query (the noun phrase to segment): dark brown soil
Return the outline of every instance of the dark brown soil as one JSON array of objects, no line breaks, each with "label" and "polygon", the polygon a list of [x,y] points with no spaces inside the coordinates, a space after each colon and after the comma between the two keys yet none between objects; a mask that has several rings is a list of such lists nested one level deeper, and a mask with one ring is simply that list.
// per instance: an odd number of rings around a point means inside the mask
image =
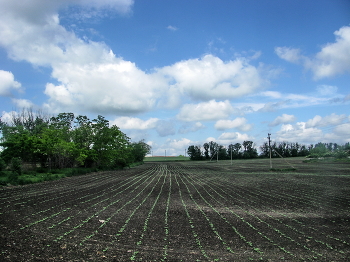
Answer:
[{"label": "dark brown soil", "polygon": [[284,160],[273,159],[274,171],[270,171],[269,160],[256,160],[226,161],[216,163],[200,162],[186,162],[148,163],[128,170],[113,172],[103,172],[38,184],[14,187],[0,188],[0,261],[191,261],[350,261],[350,163],[332,162],[303,163],[302,158]]}]

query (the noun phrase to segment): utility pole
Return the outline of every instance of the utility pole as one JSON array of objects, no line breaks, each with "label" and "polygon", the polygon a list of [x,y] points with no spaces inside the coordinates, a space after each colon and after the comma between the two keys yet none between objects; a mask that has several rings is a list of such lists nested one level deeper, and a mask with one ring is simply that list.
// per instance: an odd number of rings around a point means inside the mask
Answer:
[{"label": "utility pole", "polygon": [[270,169],[272,169],[271,153],[271,142],[270,135],[272,134],[268,133],[268,138],[267,136],[269,144],[269,148],[270,162]]},{"label": "utility pole", "polygon": [[232,164],[232,144],[230,145],[231,149],[231,166]]}]

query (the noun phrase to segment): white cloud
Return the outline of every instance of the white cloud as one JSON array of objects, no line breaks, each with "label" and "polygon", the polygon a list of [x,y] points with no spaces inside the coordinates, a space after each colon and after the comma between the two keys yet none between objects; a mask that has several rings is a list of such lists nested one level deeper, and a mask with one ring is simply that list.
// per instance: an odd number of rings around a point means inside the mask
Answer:
[{"label": "white cloud", "polygon": [[36,106],[30,101],[26,99],[12,99],[12,101],[16,106],[16,107],[21,109],[28,108],[32,108]]},{"label": "white cloud", "polygon": [[327,116],[323,117],[317,115],[313,118],[305,122],[298,122],[294,125],[288,124],[283,124],[280,130],[276,134],[275,139],[280,142],[284,141],[305,143],[308,144],[322,142],[334,142],[342,144],[350,141],[350,117],[345,115],[340,115],[332,114]]},{"label": "white cloud", "polygon": [[204,102],[196,104],[186,104],[181,108],[179,113],[176,117],[180,120],[187,121],[204,121],[215,120],[219,119],[226,118],[233,112],[233,108],[228,100],[224,101],[216,102],[214,99],[208,102]]},{"label": "white cloud", "polygon": [[176,31],[179,29],[177,27],[169,25],[167,28],[168,29],[172,31]]},{"label": "white cloud", "polygon": [[71,63],[66,63],[54,68],[52,75],[63,84],[59,85],[47,84],[45,92],[49,97],[49,102],[48,107],[53,108],[79,108],[91,111],[105,113],[114,113],[118,114],[125,113],[136,113],[149,110],[155,106],[157,101],[162,96],[164,84],[163,79],[156,74],[147,74],[135,66],[135,64],[115,57],[111,52],[107,61],[83,65]]},{"label": "white cloud", "polygon": [[317,90],[320,95],[325,96],[330,96],[336,94],[338,89],[336,86],[325,85],[321,85],[317,87]]},{"label": "white cloud", "polygon": [[233,120],[220,120],[216,122],[214,127],[218,130],[232,129],[235,128],[242,131],[249,131],[252,127],[252,125],[248,124],[246,119],[242,117],[239,117]]},{"label": "white cloud", "polygon": [[[101,113],[106,112],[113,113],[138,112],[148,110],[155,106],[157,98],[161,97],[162,91],[158,88],[166,86],[166,81],[156,74],[147,74],[137,68],[135,64],[116,57],[113,53],[105,44],[96,42],[79,39],[74,33],[68,31],[61,26],[57,12],[59,5],[54,1],[20,1],[3,1],[0,16],[0,45],[6,48],[11,58],[17,60],[25,60],[37,66],[49,66],[53,69],[52,77],[58,80],[59,84],[47,83],[45,92],[49,97],[49,101],[45,104],[45,108],[55,112],[65,110],[75,111],[81,109]],[[102,1],[90,0],[87,4],[95,8],[110,7],[123,10],[132,5],[133,1],[119,0],[108,0]],[[85,1],[65,1],[64,4],[86,4]]]},{"label": "white cloud", "polygon": [[[3,7],[0,12],[0,45],[6,49],[10,57],[15,60],[24,60],[36,66],[46,66],[52,68],[52,77],[55,81],[46,85],[45,93],[48,97],[48,101],[44,104],[44,108],[50,112],[71,111],[80,111],[84,110],[95,113],[122,114],[130,114],[148,111],[156,107],[173,108],[179,108],[185,97],[194,100],[229,99],[248,95],[264,88],[269,82],[262,77],[262,68],[251,65],[248,60],[241,57],[233,61],[224,62],[219,58],[212,55],[206,55],[199,59],[191,59],[179,62],[173,65],[156,69],[148,73],[141,70],[133,63],[115,56],[108,46],[101,42],[96,42],[80,38],[71,31],[66,30],[60,23],[58,12],[60,8],[72,5],[79,5],[83,8],[93,8],[98,9],[109,8],[121,12],[128,12],[133,4],[132,0],[106,0],[102,1],[92,0],[87,1],[77,0],[54,1],[50,0],[43,2],[38,0],[28,1],[8,1],[0,0]],[[224,115],[220,115],[208,117],[215,120]]]},{"label": "white cloud", "polygon": [[151,118],[147,120],[143,120],[139,118],[129,117],[119,117],[112,121],[111,120],[111,124],[115,125],[122,129],[129,129],[142,130],[151,129],[155,128],[157,123],[160,120],[156,118]]},{"label": "white cloud", "polygon": [[336,75],[345,73],[350,71],[350,26],[343,26],[338,30],[334,32],[336,39],[334,43],[329,43],[323,46],[320,52],[318,52],[315,56],[311,58],[304,56],[300,55],[300,50],[286,47],[276,47],[275,51],[278,56],[283,59],[294,63],[302,60],[304,67],[312,71],[314,75],[314,79],[316,80],[327,77],[331,77]]},{"label": "white cloud", "polygon": [[261,92],[260,95],[261,95],[272,98],[277,99],[281,98],[283,97],[281,93],[280,92],[272,91],[263,91],[265,92]]},{"label": "white cloud", "polygon": [[170,148],[177,150],[183,149],[187,149],[193,142],[190,140],[186,138],[182,138],[180,139],[171,139],[167,140],[166,145]]},{"label": "white cloud", "polygon": [[315,79],[321,79],[319,78],[329,77],[347,72],[350,72],[350,26],[345,26],[334,32],[336,39],[336,43],[329,43],[324,46],[319,53],[317,53],[315,57],[306,62],[306,67],[312,70],[314,74]]},{"label": "white cloud", "polygon": [[206,55],[199,59],[191,59],[175,63],[175,64],[158,69],[159,72],[165,75],[169,78],[169,82],[180,91],[182,95],[188,96],[195,100],[203,100],[235,98],[241,97],[253,93],[266,87],[268,81],[262,78],[259,68],[250,65],[246,59],[238,58],[233,61],[224,62],[218,57],[211,55]]},{"label": "white cloud", "polygon": [[285,141],[294,142],[305,143],[307,144],[321,142],[324,136],[321,130],[316,128],[310,127],[306,127],[305,123],[303,122],[299,122],[295,125],[287,124],[283,124],[281,127],[280,131],[276,132],[276,137],[271,138],[276,141],[279,142]]},{"label": "white cloud", "polygon": [[308,120],[306,123],[306,127],[318,127],[335,126],[340,124],[343,123],[344,120],[347,120],[347,116],[343,114],[341,115],[336,115],[335,113],[331,113],[333,114],[323,117],[317,115],[312,119]]},{"label": "white cloud", "polygon": [[222,133],[216,141],[218,143],[223,145],[227,145],[233,143],[242,143],[243,141],[254,140],[254,138],[249,136],[248,134],[244,134],[237,132],[224,132],[226,133]]},{"label": "white cloud", "polygon": [[334,134],[340,137],[347,139],[346,142],[350,142],[350,123],[343,123],[345,124],[341,124],[335,127],[333,131]]},{"label": "white cloud", "polygon": [[275,50],[275,52],[280,58],[293,63],[297,63],[302,57],[300,54],[300,49],[297,49],[285,47],[276,47]]},{"label": "white cloud", "polygon": [[15,111],[8,112],[4,111],[2,111],[1,116],[1,118],[0,116],[2,122],[9,123],[9,125],[12,121],[13,117],[13,115],[17,115],[19,113]]},{"label": "white cloud", "polygon": [[2,70],[0,70],[0,96],[6,96],[10,95],[12,90],[20,90],[21,86],[22,85],[18,82],[14,80],[14,75],[10,72]]},{"label": "white cloud", "polygon": [[274,121],[269,124],[269,126],[276,126],[282,124],[290,123],[295,121],[296,119],[296,117],[294,115],[282,114],[282,116],[278,116]]}]

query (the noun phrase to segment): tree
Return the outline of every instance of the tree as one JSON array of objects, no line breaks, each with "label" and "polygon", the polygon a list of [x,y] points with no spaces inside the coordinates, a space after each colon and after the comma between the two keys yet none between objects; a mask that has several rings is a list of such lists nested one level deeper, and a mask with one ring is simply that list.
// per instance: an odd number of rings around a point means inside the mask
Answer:
[{"label": "tree", "polygon": [[203,158],[200,146],[196,146],[193,145],[189,146],[189,147],[187,151],[187,155],[188,154],[191,160],[202,160]]},{"label": "tree", "polygon": [[209,150],[210,154],[210,158],[211,160],[218,151],[219,147],[219,146],[216,142],[211,141],[210,143],[209,141]]},{"label": "tree", "polygon": [[204,143],[203,145],[204,151],[204,155],[206,159],[207,159],[211,158],[209,156],[209,151],[210,145],[208,143]]},{"label": "tree", "polygon": [[151,152],[151,146],[144,142],[146,141],[142,140],[138,141],[140,142],[135,142],[131,144],[132,148],[132,154],[135,162],[143,162],[145,156]]},{"label": "tree", "polygon": [[244,141],[242,144],[244,148],[243,157],[244,158],[253,158],[257,157],[258,153],[257,155],[257,150],[255,149],[254,144],[252,141]]},{"label": "tree", "polygon": [[221,145],[219,145],[218,148],[218,159],[222,160],[226,160],[227,158],[227,152],[225,147]]}]

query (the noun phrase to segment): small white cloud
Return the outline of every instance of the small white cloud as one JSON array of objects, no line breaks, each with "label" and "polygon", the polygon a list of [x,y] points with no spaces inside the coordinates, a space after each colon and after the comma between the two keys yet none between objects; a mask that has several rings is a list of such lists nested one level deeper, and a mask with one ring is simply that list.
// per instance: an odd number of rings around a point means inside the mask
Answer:
[{"label": "small white cloud", "polygon": [[206,121],[215,120],[219,119],[226,118],[233,112],[233,108],[228,100],[224,101],[217,102],[214,100],[208,102],[204,102],[197,104],[186,104],[181,108],[179,113],[177,116],[178,119],[184,121]]},{"label": "small white cloud", "polygon": [[294,115],[282,114],[282,116],[278,116],[274,121],[269,124],[269,126],[277,126],[277,125],[290,123],[296,121],[296,117]]},{"label": "small white cloud", "polygon": [[264,91],[266,92],[261,92],[261,95],[272,98],[277,99],[282,98],[282,94],[280,92],[272,91]]},{"label": "small white cloud", "polygon": [[179,29],[177,27],[169,25],[167,28],[168,29],[172,31],[176,31]]},{"label": "small white cloud", "polygon": [[239,117],[233,120],[220,120],[216,122],[214,127],[218,130],[233,129],[235,128],[242,131],[249,131],[252,127],[252,125],[248,124],[246,119],[242,117]]},{"label": "small white cloud", "polygon": [[216,141],[217,142],[220,144],[227,145],[227,144],[236,143],[241,143],[244,141],[253,140],[253,138],[246,134],[244,134],[237,132],[224,132],[226,133],[222,133]]},{"label": "small white cloud", "polygon": [[299,62],[302,57],[300,54],[300,49],[295,49],[287,47],[276,47],[275,50],[275,52],[280,58],[285,60],[289,62],[295,63]]},{"label": "small white cloud", "polygon": [[14,76],[11,72],[2,70],[0,70],[0,96],[7,96],[11,95],[11,91],[14,90],[20,90],[21,86],[22,85],[18,82],[14,80]]},{"label": "small white cloud", "polygon": [[28,108],[28,109],[30,108],[34,108],[35,106],[32,102],[26,99],[12,99],[12,101],[16,106],[16,107],[21,109]]},{"label": "small white cloud", "polygon": [[147,120],[143,120],[139,118],[129,117],[120,117],[110,122],[113,124],[117,126],[122,129],[129,129],[142,130],[151,129],[155,128],[157,123],[160,120],[156,118],[151,118]]},{"label": "small white cloud", "polygon": [[336,86],[325,85],[321,85],[317,87],[317,90],[320,95],[325,96],[330,96],[336,94],[338,89]]}]

